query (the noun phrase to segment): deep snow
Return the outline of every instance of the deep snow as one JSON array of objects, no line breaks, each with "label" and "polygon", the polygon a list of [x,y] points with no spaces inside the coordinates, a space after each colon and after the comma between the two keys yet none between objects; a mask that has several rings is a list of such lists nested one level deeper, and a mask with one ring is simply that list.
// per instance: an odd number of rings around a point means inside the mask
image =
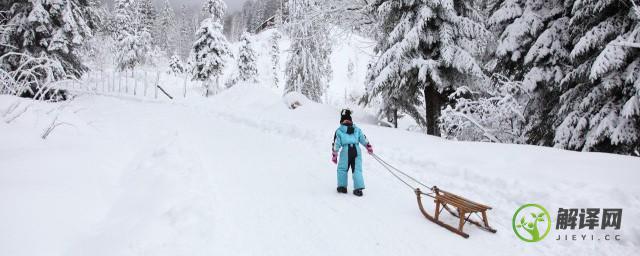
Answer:
[{"label": "deep snow", "polygon": [[[301,108],[290,110],[282,96],[283,77],[279,88],[273,88],[268,43],[272,30],[255,36],[260,85],[240,85],[210,98],[202,98],[199,83],[187,81],[187,99],[183,98],[185,78],[147,67],[137,72],[138,95],[100,91],[106,84],[98,81],[116,81],[108,70],[84,79],[84,88],[99,88],[97,93],[80,93],[74,100],[63,103],[46,103],[0,95],[0,255],[345,255],[635,255],[640,247],[640,185],[640,159],[610,154],[572,152],[543,147],[448,141],[419,133],[376,126],[375,107],[363,110],[344,100],[344,92],[356,97],[363,92],[366,68],[371,52],[371,42],[356,36],[336,40],[332,56],[333,80],[328,89],[327,106],[304,101]],[[363,129],[378,155],[421,180],[494,207],[489,213],[489,221],[499,232],[491,235],[472,226],[464,228],[472,237],[464,239],[426,220],[418,211],[413,192],[392,177],[368,155],[364,157],[365,197],[335,193],[335,166],[330,161],[331,139],[339,118],[339,109],[345,105],[355,109],[355,120]],[[518,240],[511,230],[511,216],[524,203],[540,203],[553,213],[558,208],[623,208],[622,242],[554,241],[551,236],[539,243],[529,244]],[[158,73],[160,83],[176,100],[170,101],[162,95],[154,99],[152,90],[142,97],[143,83],[153,81]],[[60,124],[45,141],[39,137],[57,116]],[[288,39],[282,38],[280,61],[282,70],[286,64]],[[230,59],[223,82],[233,74],[235,63]],[[348,61],[354,62],[354,76],[348,77]],[[14,103],[21,103],[9,114],[3,114]],[[411,120],[403,120],[402,127],[411,127]],[[23,110],[24,114],[7,123]],[[130,77],[129,86],[136,84]]]},{"label": "deep snow", "polygon": [[[329,161],[332,132],[337,126],[339,108],[307,102],[296,110],[289,110],[279,94],[259,86],[237,86],[214,97],[164,102],[86,95],[78,97],[60,110],[60,104],[34,102],[7,96],[0,97],[0,111],[17,101],[32,105],[25,114],[11,123],[0,123],[0,255],[397,255],[462,254],[495,255],[537,254],[552,255],[634,255],[640,246],[638,169],[640,159],[608,154],[571,152],[542,147],[447,141],[417,133],[375,126],[370,116],[357,113],[356,119],[380,156],[424,181],[493,206],[488,218],[499,233],[491,235],[472,226],[466,227],[471,239],[463,239],[427,221],[418,211],[413,193],[387,173],[368,156],[363,160],[367,189],[363,198],[335,193],[335,166]],[[554,241],[550,238],[535,244],[527,244],[517,239],[511,230],[511,216],[517,207],[528,202],[539,203],[550,209],[561,207],[620,207],[624,209],[621,242]],[[38,137],[58,111],[60,120],[71,124],[58,127],[45,141]]]}]

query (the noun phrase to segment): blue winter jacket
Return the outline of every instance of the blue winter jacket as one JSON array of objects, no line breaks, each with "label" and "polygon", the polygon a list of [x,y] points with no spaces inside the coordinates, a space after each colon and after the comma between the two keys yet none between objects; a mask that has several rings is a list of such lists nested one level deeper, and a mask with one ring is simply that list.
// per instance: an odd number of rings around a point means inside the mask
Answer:
[{"label": "blue winter jacket", "polygon": [[354,125],[352,125],[353,129],[353,134],[347,134],[348,126],[342,124],[336,131],[333,146],[333,152],[339,152],[339,160],[337,168],[338,187],[346,187],[348,182],[347,178],[347,174],[349,166],[349,148],[351,147],[356,149],[357,155],[352,161],[354,188],[357,189],[364,189],[364,181],[362,173],[362,152],[360,147],[358,144],[365,146],[369,144],[369,143],[366,137],[360,129]]},{"label": "blue winter jacket", "polygon": [[[335,138],[333,146],[333,152],[337,152],[346,145],[353,144],[360,144],[364,146],[368,145],[369,143],[366,137],[361,130],[361,129],[354,124],[353,126],[354,130],[353,134],[347,134],[348,126],[344,125],[340,125],[340,127],[336,130],[335,134]],[[360,155],[360,147],[357,147],[359,157]]]}]

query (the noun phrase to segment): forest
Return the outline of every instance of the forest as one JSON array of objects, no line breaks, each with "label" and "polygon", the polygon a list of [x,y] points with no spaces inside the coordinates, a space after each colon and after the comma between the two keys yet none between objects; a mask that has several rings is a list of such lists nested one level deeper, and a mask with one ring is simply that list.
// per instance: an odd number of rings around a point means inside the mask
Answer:
[{"label": "forest", "polygon": [[[97,68],[108,67],[121,72],[132,72],[144,65],[166,65],[170,72],[185,75],[203,88],[203,95],[208,96],[237,85],[247,83],[268,87],[282,85],[284,94],[295,92],[315,102],[328,104],[325,95],[331,81],[331,57],[334,41],[349,35],[357,35],[374,41],[373,53],[366,67],[365,92],[356,99],[360,107],[373,111],[383,126],[399,128],[399,120],[411,120],[422,133],[454,140],[537,145],[577,151],[590,151],[640,156],[640,3],[636,0],[291,0],[246,1],[240,10],[230,11],[223,0],[205,0],[194,6],[178,2],[142,0],[0,0],[0,93],[52,102],[68,100],[74,96],[59,85],[63,81],[76,80]],[[256,65],[255,35],[274,28],[272,63],[274,73],[284,67],[283,81],[260,81]],[[222,75],[231,58],[238,63],[233,75]],[[290,45],[281,49],[277,42],[282,37],[290,38]],[[238,54],[231,50],[230,44],[242,44]],[[280,61],[277,52],[288,51],[288,58]]]}]

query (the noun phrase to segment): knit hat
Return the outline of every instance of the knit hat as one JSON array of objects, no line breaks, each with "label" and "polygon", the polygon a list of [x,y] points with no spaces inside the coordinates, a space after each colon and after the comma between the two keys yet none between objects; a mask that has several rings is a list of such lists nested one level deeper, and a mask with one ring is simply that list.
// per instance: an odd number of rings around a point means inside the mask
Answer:
[{"label": "knit hat", "polygon": [[347,109],[343,109],[341,112],[340,123],[341,125],[343,121],[347,120],[352,121],[351,112],[351,110]]}]

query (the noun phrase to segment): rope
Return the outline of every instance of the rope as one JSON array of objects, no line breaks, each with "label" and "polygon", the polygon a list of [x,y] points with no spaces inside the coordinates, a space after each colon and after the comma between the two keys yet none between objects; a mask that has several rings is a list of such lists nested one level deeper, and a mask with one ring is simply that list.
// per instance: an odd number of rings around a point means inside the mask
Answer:
[{"label": "rope", "polygon": [[408,183],[404,180],[401,178],[385,165],[377,156],[372,154],[372,155],[376,161],[377,161],[391,174],[397,179],[403,183],[407,186],[412,190],[415,191],[416,188],[415,188]]},{"label": "rope", "polygon": [[374,154],[372,154],[373,156],[386,165],[392,168],[396,171],[408,178],[424,187],[429,189],[430,191],[432,188],[432,186],[428,186],[424,184],[415,178],[409,175],[395,167],[391,165],[382,159],[378,156]]},{"label": "rope", "polygon": [[432,190],[432,187],[424,184],[413,177],[409,175],[388,163],[382,159],[377,155],[372,153],[373,158],[378,162],[391,174],[397,179],[403,183],[408,187],[415,191],[417,187],[414,187],[411,185],[405,180],[398,176],[395,172],[402,174],[404,176],[409,179],[430,190]]}]

